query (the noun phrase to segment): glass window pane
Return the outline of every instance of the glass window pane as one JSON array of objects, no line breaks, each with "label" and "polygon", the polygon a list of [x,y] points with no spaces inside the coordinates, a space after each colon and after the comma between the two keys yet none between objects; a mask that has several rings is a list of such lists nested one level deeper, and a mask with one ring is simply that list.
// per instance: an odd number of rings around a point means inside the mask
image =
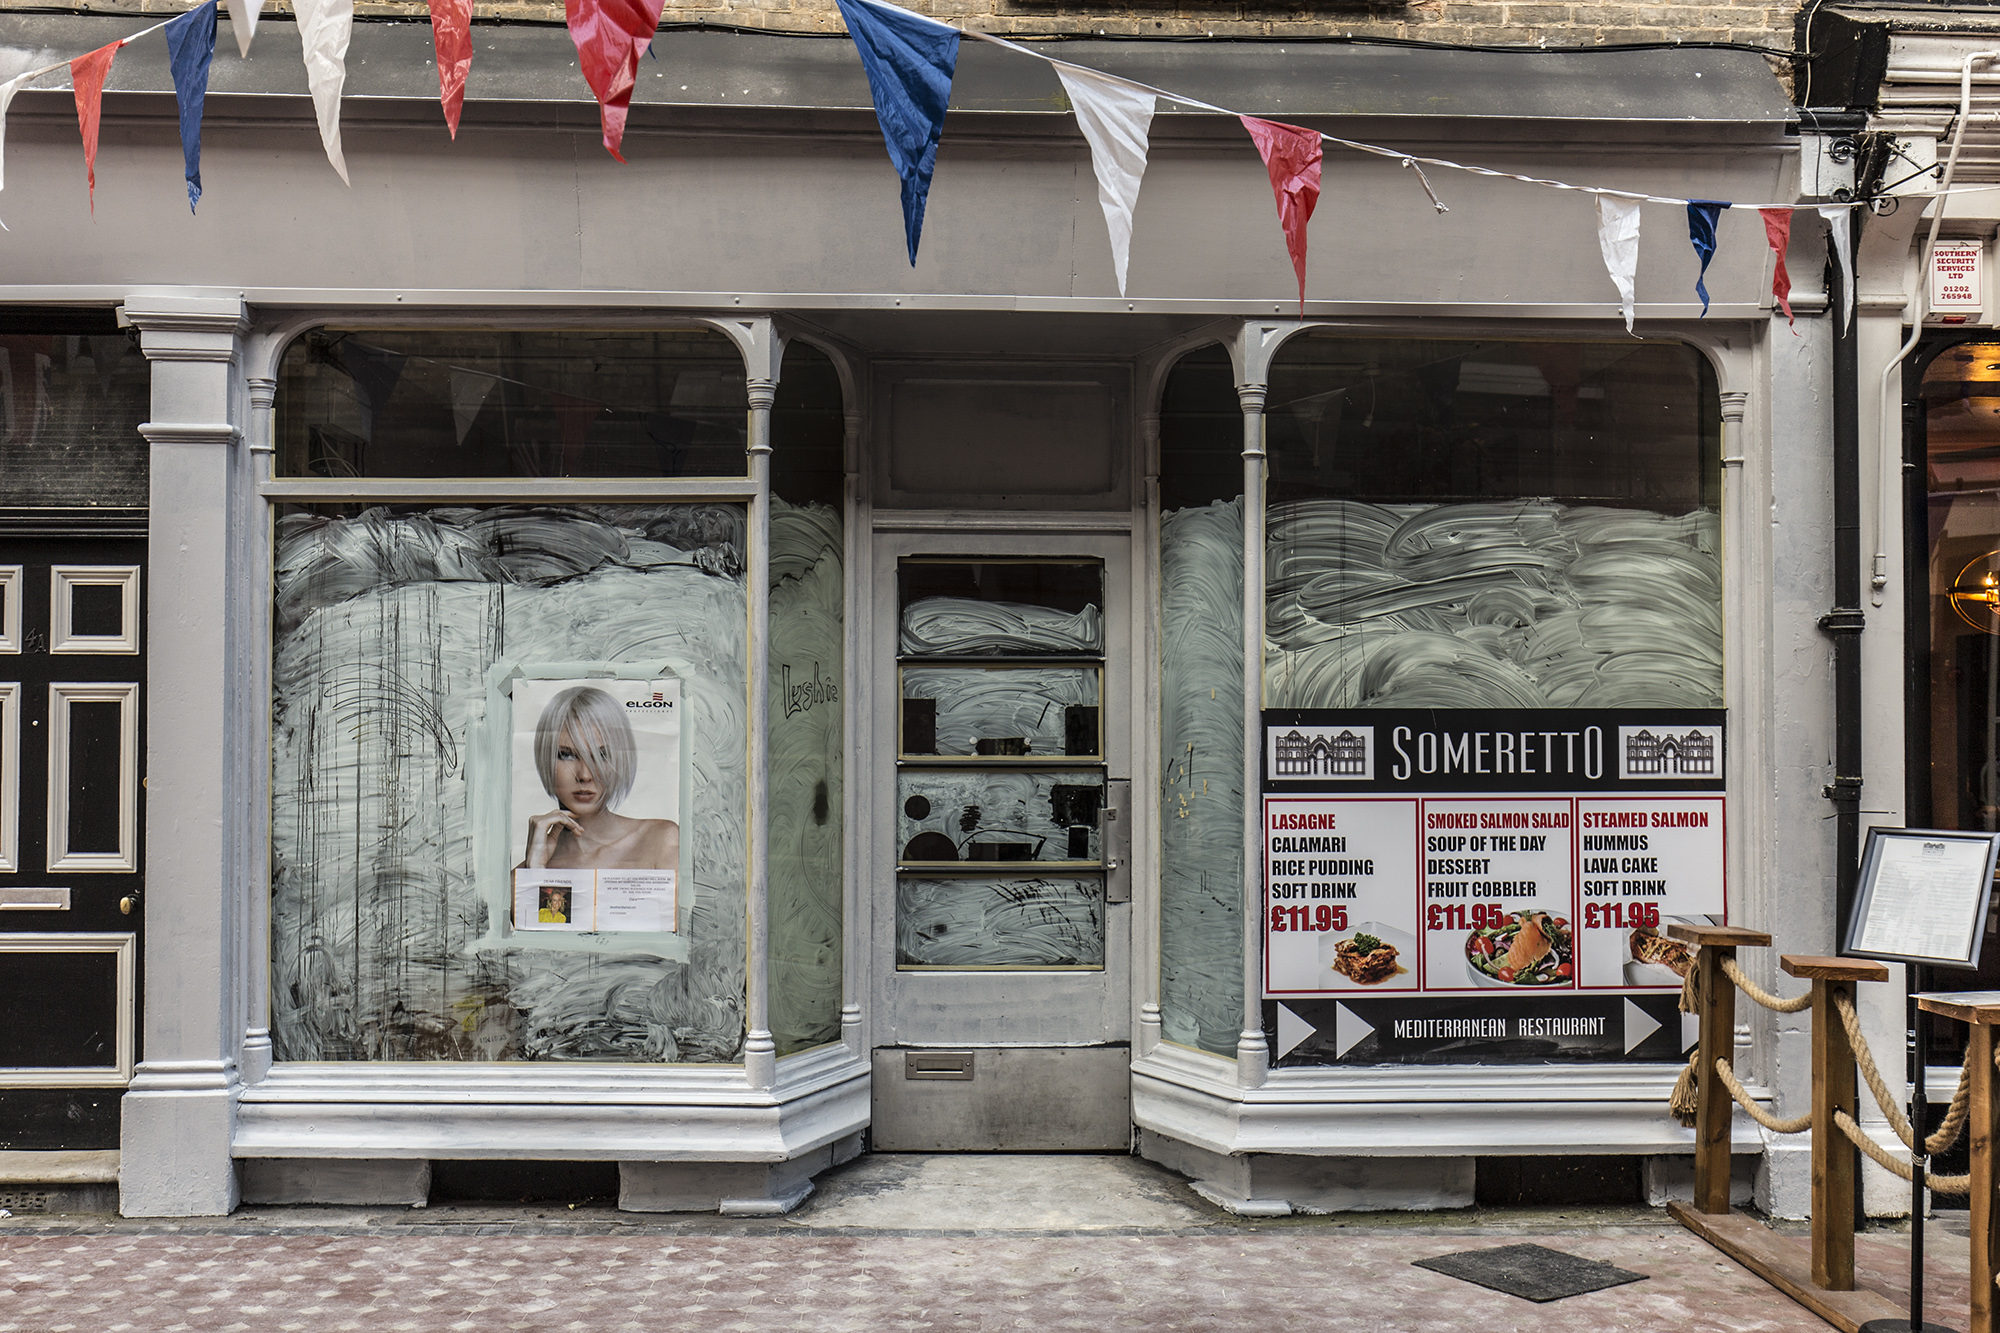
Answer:
[{"label": "glass window pane", "polygon": [[780,1056],[839,1039],[843,929],[843,524],[839,504],[795,503],[774,496],[771,523],[770,880],[771,1026]]},{"label": "glass window pane", "polygon": [[1722,654],[1718,426],[1711,373],[1696,352],[1674,344],[1437,342],[1305,336],[1288,343],[1275,361],[1267,407],[1271,462],[1268,515],[1266,702],[1269,707],[1581,708],[1722,706]]},{"label": "glass window pane", "polygon": [[1101,675],[1099,667],[1045,666],[983,667],[906,666],[902,670],[901,753],[911,757],[1013,757],[1040,761],[1055,757],[1097,758],[1101,751]]},{"label": "glass window pane", "polygon": [[898,845],[903,863],[1068,862],[1100,862],[1100,818],[1104,800],[1104,778],[1101,771],[1006,772],[930,767],[902,769],[898,775]]},{"label": "glass window pane", "polygon": [[[575,1060],[730,1063],[741,1059],[744,989],[746,610],[741,505],[373,508],[347,518],[296,510],[280,517],[276,558],[273,745],[272,1030],[277,1057],[289,1060]],[[508,685],[539,665],[545,675],[677,676],[683,768],[678,836],[687,877],[678,932],[514,931],[509,917],[511,868],[523,857],[510,801],[521,782]]]},{"label": "glass window pane", "polygon": [[900,650],[906,656],[1102,656],[1104,649],[1102,620],[1103,572],[1100,563],[1015,560],[963,561],[912,559],[899,564]]},{"label": "glass window pane", "polygon": [[1104,961],[1104,889],[1100,877],[1015,878],[947,877],[925,878],[905,876],[898,883],[897,926],[898,965],[902,968],[1101,968]]},{"label": "glass window pane", "polygon": [[49,311],[0,318],[0,476],[7,477],[7,504],[12,506],[145,508],[149,503],[150,446],[137,429],[151,414],[150,366],[138,346],[138,330],[118,330],[111,311],[66,316]]},{"label": "glass window pane", "polygon": [[729,340],[708,331],[590,332],[391,331],[321,328],[293,341],[281,363],[277,408],[277,465],[280,475],[298,477],[739,477],[746,475],[747,393],[742,360]]}]

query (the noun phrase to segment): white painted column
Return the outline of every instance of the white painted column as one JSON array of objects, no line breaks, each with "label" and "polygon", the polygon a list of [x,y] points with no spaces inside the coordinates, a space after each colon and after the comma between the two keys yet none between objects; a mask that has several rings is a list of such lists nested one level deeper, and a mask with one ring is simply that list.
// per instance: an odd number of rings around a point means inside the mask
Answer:
[{"label": "white painted column", "polygon": [[1269,1046],[1262,1025],[1262,867],[1261,758],[1262,664],[1264,641],[1264,404],[1267,385],[1263,382],[1241,382],[1236,386],[1243,415],[1243,581],[1242,585],[1243,697],[1244,904],[1243,908],[1244,1022],[1237,1049],[1238,1083],[1245,1088],[1261,1086],[1269,1073]]},{"label": "white painted column", "polygon": [[748,463],[756,494],[749,507],[746,570],[749,623],[750,726],[748,740],[749,828],[748,869],[745,1075],[751,1088],[771,1088],[776,1082],[775,1042],[769,1028],[769,883],[770,521],[771,415],[777,384],[775,355],[767,369],[752,365],[747,382],[749,408]]},{"label": "white painted column", "polygon": [[225,667],[234,660],[230,602],[237,388],[234,382],[246,310],[237,300],[162,295],[132,297],[124,314],[139,329],[152,372],[152,419],[139,428],[151,445],[151,510],[149,551],[145,969],[141,1024],[143,1057],[122,1105],[121,1210],[128,1216],[226,1215],[239,1201],[231,1148],[242,1026],[235,829],[245,801],[258,798],[234,768],[238,683]]},{"label": "white painted column", "polygon": [[[1160,837],[1157,765],[1160,746],[1159,558],[1161,535],[1160,478],[1161,421],[1156,392],[1140,415],[1140,442],[1143,485],[1132,560],[1134,595],[1132,642],[1140,647],[1138,669],[1133,673],[1142,697],[1144,724],[1135,730],[1134,748],[1146,747],[1128,759],[1132,796],[1125,817],[1131,821],[1131,878],[1134,909],[1133,966],[1137,978],[1138,1017],[1133,1052],[1141,1058],[1152,1053],[1163,1040],[1161,990],[1162,911],[1158,851]],[[1138,872],[1143,867],[1151,871],[1142,878]]]},{"label": "white painted column", "polygon": [[863,377],[849,374],[844,359],[834,357],[842,372],[844,415],[843,456],[844,569],[843,574],[843,640],[845,651],[842,754],[843,886],[843,934],[841,1040],[855,1057],[866,1057],[861,998],[868,989],[870,915],[866,888],[871,884],[861,830],[854,813],[867,805],[860,799],[869,769],[863,760],[864,748],[856,739],[870,735],[864,708],[871,691],[855,684],[873,679],[865,664],[869,660],[868,641],[862,627],[868,622],[869,581],[864,575],[871,567],[872,517],[861,472],[863,412],[858,396]]},{"label": "white painted column", "polygon": [[[273,473],[275,378],[251,377],[245,380],[251,418],[241,446],[242,463],[235,478],[236,554],[239,583],[230,600],[237,617],[236,674],[245,703],[238,747],[240,774],[268,773],[271,735],[269,606],[270,602],[271,517],[257,488]],[[244,877],[244,909],[240,923],[242,973],[243,1037],[239,1059],[240,1079],[246,1085],[260,1081],[269,1073],[274,1057],[269,1025],[269,978],[271,875],[270,852],[270,801],[261,789],[239,803],[239,861]]]}]

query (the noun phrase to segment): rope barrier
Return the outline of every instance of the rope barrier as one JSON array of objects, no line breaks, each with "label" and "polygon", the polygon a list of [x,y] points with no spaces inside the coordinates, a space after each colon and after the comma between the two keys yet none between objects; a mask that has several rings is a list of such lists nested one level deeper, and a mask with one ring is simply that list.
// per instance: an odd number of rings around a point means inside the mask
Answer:
[{"label": "rope barrier", "polygon": [[[1843,1110],[1835,1110],[1834,1122],[1857,1148],[1886,1170],[1906,1181],[1914,1180],[1914,1167],[1898,1159],[1864,1133],[1856,1122]],[[1947,1194],[1968,1194],[1971,1187],[1970,1175],[1951,1176],[1927,1174],[1926,1186],[1935,1192]]]},{"label": "rope barrier", "polygon": [[1761,1006],[1778,1013],[1794,1013],[1803,1011],[1810,1007],[1811,999],[1810,992],[1789,999],[1785,999],[1763,990],[1745,976],[1733,958],[1725,956],[1720,961],[1720,971],[1749,998]]},{"label": "rope barrier", "polygon": [[[1915,1149],[1914,1130],[1880,1073],[1861,1027],[1857,1011],[1850,996],[1835,995],[1834,1008],[1841,1021],[1857,1067],[1889,1125],[1906,1148]],[[1969,1112],[1970,1079],[1962,1072],[1946,1116],[1937,1130],[1924,1141],[1924,1152],[1934,1155],[1946,1151],[1954,1145],[1963,1131]]]},{"label": "rope barrier", "polygon": [[1809,1113],[1788,1119],[1775,1117],[1758,1106],[1739,1082],[1726,1059],[1717,1056],[1715,1063],[1717,1074],[1738,1105],[1759,1124],[1775,1133],[1794,1134],[1803,1132],[1811,1128],[1813,1116]]}]

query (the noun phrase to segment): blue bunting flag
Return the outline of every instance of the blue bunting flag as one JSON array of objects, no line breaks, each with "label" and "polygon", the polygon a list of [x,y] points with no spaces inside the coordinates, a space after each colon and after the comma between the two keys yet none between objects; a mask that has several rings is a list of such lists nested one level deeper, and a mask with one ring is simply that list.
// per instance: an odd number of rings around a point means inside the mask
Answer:
[{"label": "blue bunting flag", "polygon": [[217,36],[217,0],[210,0],[164,24],[171,74],[175,88],[191,213],[201,196],[200,161],[200,132],[209,73]]},{"label": "blue bunting flag", "polygon": [[960,33],[955,29],[904,9],[867,0],[836,0],[862,60],[888,153],[901,181],[901,194],[910,263],[915,264],[926,204],[958,56]]},{"label": "blue bunting flag", "polygon": [[1686,204],[1691,243],[1700,260],[1700,270],[1694,287],[1701,300],[1703,317],[1708,313],[1710,298],[1705,285],[1705,274],[1717,246],[1717,225],[1720,212],[1733,206],[1729,202],[1708,200],[1691,200]]}]

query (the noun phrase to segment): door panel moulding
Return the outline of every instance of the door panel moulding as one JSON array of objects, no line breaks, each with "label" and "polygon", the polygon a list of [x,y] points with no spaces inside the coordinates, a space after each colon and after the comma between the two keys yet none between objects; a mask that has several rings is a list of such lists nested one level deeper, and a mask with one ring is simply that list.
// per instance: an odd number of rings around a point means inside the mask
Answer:
[{"label": "door panel moulding", "polygon": [[0,1068],[0,1088],[122,1088],[130,1083],[134,1066],[137,1013],[137,960],[136,935],[128,933],[64,932],[0,933],[0,958],[10,953],[39,955],[99,953],[112,953],[116,988],[112,1062],[108,1065],[74,1066],[39,1066]]}]

